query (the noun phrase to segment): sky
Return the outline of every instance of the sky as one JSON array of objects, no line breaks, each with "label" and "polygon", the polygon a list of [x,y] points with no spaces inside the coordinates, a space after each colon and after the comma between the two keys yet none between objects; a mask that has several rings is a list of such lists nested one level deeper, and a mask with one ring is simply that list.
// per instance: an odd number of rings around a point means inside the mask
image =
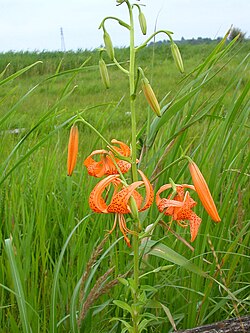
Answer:
[{"label": "sky", "polygon": [[[64,49],[69,50],[87,49],[91,50],[103,45],[102,32],[98,28],[103,18],[107,16],[115,16],[128,22],[128,15],[125,4],[116,7],[116,0],[0,0],[0,52],[15,51],[51,51]],[[134,0],[134,3],[145,5],[141,7],[147,20],[148,29],[147,38],[157,29],[169,30],[174,32],[173,38],[178,41],[183,37],[187,39],[202,37],[215,38],[224,36],[231,25],[238,27],[250,37],[250,0]],[[128,30],[122,27],[115,21],[109,20],[105,26],[112,39],[114,46],[121,47],[128,46]],[[137,46],[145,40],[145,36],[142,36],[137,21],[138,11],[135,7],[136,34],[135,39]],[[157,40],[167,39],[164,34],[159,34]],[[64,45],[61,36],[61,27],[63,32]]]}]

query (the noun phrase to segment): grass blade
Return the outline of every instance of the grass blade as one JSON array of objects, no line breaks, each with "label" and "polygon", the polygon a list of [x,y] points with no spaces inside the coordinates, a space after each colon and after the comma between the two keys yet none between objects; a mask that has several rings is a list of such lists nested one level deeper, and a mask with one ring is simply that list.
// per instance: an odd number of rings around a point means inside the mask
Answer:
[{"label": "grass blade", "polygon": [[186,258],[162,243],[157,243],[154,241],[148,241],[146,249],[146,254],[154,255],[163,259],[171,262],[188,270],[204,277],[207,277],[206,273],[201,270],[198,266],[192,263],[187,259]]},{"label": "grass blade", "polygon": [[54,276],[51,294],[51,315],[50,328],[50,332],[57,332],[56,317],[56,306],[57,308],[56,299],[56,292],[58,287],[59,279],[59,274],[62,263],[63,257],[71,239],[75,232],[78,228],[90,215],[87,215],[75,226],[69,235],[65,243],[64,244],[59,257],[58,262],[57,262],[55,267]]},{"label": "grass blade", "polygon": [[11,239],[5,239],[5,248],[6,252],[9,262],[12,276],[18,305],[21,320],[24,333],[28,333],[32,332],[29,323],[29,321],[27,313],[26,303],[23,289],[20,276],[17,265],[12,245]]}]

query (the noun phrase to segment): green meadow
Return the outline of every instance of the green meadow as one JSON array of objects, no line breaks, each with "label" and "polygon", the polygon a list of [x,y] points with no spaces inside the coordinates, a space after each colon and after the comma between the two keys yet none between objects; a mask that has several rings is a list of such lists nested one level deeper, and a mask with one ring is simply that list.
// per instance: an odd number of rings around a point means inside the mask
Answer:
[{"label": "green meadow", "polygon": [[[79,149],[76,167],[71,177],[67,177],[67,151],[70,127],[79,116],[97,129],[108,142],[115,139],[131,144],[131,128],[128,81],[104,54],[110,77],[111,86],[106,90],[102,83],[98,65],[99,55],[97,51],[80,50],[76,52],[9,52],[0,54],[0,221],[0,332],[117,332],[125,332],[123,324],[130,321],[129,305],[132,297],[126,281],[130,276],[133,252],[126,244],[118,228],[110,234],[98,254],[94,251],[113,226],[114,214],[96,214],[90,210],[88,202],[89,194],[98,180],[89,176],[83,162],[94,149],[106,149],[106,145],[91,127],[79,122]],[[139,165],[156,190],[171,179],[178,184],[192,183],[186,160],[179,158],[184,154],[189,155],[199,166],[208,183],[221,218],[221,223],[214,223],[199,202],[194,211],[203,219],[196,240],[191,244],[189,229],[183,228],[165,215],[155,229],[149,244],[160,244],[161,256],[150,248],[140,259],[141,303],[147,316],[146,332],[171,332],[245,315],[249,312],[250,262],[249,253],[249,120],[250,100],[249,41],[240,42],[223,39],[209,44],[179,44],[185,68],[185,74],[180,74],[175,66],[168,43],[154,44],[141,50],[136,60],[147,76],[164,112],[160,119],[154,115],[140,89],[136,100],[137,140],[137,156],[140,160]],[[140,213],[143,230],[157,219],[158,211],[155,203],[145,212]],[[115,49],[116,59],[128,69],[129,48]]]}]

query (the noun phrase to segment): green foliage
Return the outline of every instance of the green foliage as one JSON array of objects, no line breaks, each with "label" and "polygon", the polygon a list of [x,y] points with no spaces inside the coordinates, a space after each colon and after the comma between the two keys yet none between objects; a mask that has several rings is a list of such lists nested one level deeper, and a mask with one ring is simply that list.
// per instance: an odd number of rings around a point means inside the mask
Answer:
[{"label": "green foliage", "polygon": [[[148,177],[153,176],[155,189],[172,178],[178,183],[189,182],[190,178],[185,162],[178,159],[184,151],[193,157],[204,173],[220,211],[222,223],[214,225],[199,204],[195,212],[203,219],[200,232],[193,246],[187,246],[183,239],[189,239],[189,232],[175,224],[170,229],[161,224],[156,225],[147,253],[140,260],[140,304],[134,310],[129,301],[133,295],[133,283],[131,277],[120,278],[120,284],[99,297],[89,309],[80,331],[97,332],[122,332],[130,329],[130,319],[134,311],[146,310],[139,319],[140,331],[160,332],[191,327],[247,313],[249,306],[249,184],[248,124],[249,110],[249,44],[222,43],[212,45],[180,45],[187,75],[183,78],[176,70],[167,45],[154,45],[141,50],[138,61],[150,73],[155,92],[161,102],[162,116],[159,120],[150,112],[143,97],[138,97],[137,114],[140,131],[138,135],[138,150],[144,154],[143,167]],[[129,93],[126,81],[119,78],[114,66],[108,66],[112,90],[104,91],[98,71],[98,56],[96,52],[80,51],[75,53],[9,54],[0,55],[1,80],[0,101],[1,169],[0,180],[1,251],[0,256],[0,327],[5,331],[62,332],[77,331],[77,316],[81,308],[78,299],[79,284],[93,250],[113,224],[113,218],[96,214],[89,215],[88,196],[96,181],[88,178],[82,162],[92,150],[103,145],[99,138],[85,126],[80,127],[80,148],[77,166],[73,178],[66,178],[66,155],[69,126],[79,114],[92,124],[109,140],[114,138],[126,141],[130,134],[129,119],[125,113],[129,111],[126,97]],[[122,240],[114,232],[105,245],[104,253],[91,268],[84,292],[84,302],[99,279],[114,265],[113,278],[131,271],[130,261],[131,253]],[[144,228],[158,217],[157,209],[154,205],[148,212],[140,213]],[[128,49],[115,49],[116,57],[126,65]],[[90,61],[82,65],[90,57]]]}]

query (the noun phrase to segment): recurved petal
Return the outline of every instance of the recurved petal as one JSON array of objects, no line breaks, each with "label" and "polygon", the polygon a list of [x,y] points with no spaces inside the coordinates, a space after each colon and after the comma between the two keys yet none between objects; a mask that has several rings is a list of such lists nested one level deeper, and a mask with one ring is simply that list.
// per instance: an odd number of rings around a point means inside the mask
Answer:
[{"label": "recurved petal", "polygon": [[[116,168],[109,155],[109,152],[105,150],[95,150],[85,159],[84,164],[87,168],[88,174],[90,175],[98,178],[107,175],[117,174],[117,172]],[[101,160],[97,161],[93,158],[94,155],[99,155]]]},{"label": "recurved petal", "polygon": [[166,208],[171,207],[183,207],[184,203],[181,201],[173,200],[164,198],[160,200],[159,206],[161,207],[162,211]]},{"label": "recurved petal", "polygon": [[179,186],[182,186],[184,188],[188,188],[193,190],[196,191],[195,186],[194,185],[186,184],[183,184]]},{"label": "recurved petal", "polygon": [[202,219],[193,212],[192,213],[189,220],[190,222],[190,226],[191,242],[193,242],[195,240],[198,233],[199,227],[201,223]]},{"label": "recurved petal", "polygon": [[123,214],[127,214],[131,212],[131,210],[128,204],[128,200],[135,190],[137,188],[142,184],[143,184],[143,181],[138,181],[133,183],[127,187],[123,189],[114,195],[107,209],[108,212],[118,213]]},{"label": "recurved petal", "polygon": [[103,176],[104,174],[105,176],[105,173],[102,162],[100,161],[96,162],[94,162],[90,165],[89,166],[87,169],[89,175],[92,176],[99,178]]},{"label": "recurved petal", "polygon": [[157,206],[159,211],[162,212],[164,211],[164,214],[169,216],[173,216],[173,220],[177,218],[178,211],[183,207],[183,203],[182,201],[166,199],[167,198],[164,198],[160,200],[158,205]]},{"label": "recurved petal", "polygon": [[143,211],[147,209],[152,205],[154,198],[154,193],[153,188],[149,180],[148,179],[141,170],[138,170],[139,174],[140,174],[144,184],[145,185],[146,193],[145,203],[144,203],[143,207],[139,208],[139,211]]},{"label": "recurved petal", "polygon": [[131,167],[131,163],[128,162],[123,160],[118,160],[117,165],[118,166],[120,170],[123,174],[128,172]]},{"label": "recurved petal", "polygon": [[197,202],[192,199],[188,191],[186,191],[185,194],[183,202],[183,207],[186,209],[190,209],[197,205]]},{"label": "recurved petal", "polygon": [[111,175],[107,177],[98,182],[92,191],[89,197],[89,205],[91,209],[95,212],[100,213],[108,213],[107,209],[108,207],[105,201],[102,196],[103,193],[106,187],[113,182],[117,182],[119,176],[117,175]]},{"label": "recurved petal", "polygon": [[113,139],[112,138],[111,143],[116,144],[117,144],[121,147],[112,146],[112,148],[122,155],[126,157],[129,157],[130,155],[130,149],[124,142],[116,140],[117,139]]},{"label": "recurved petal", "polygon": [[118,174],[117,168],[116,167],[114,163],[109,155],[104,155],[102,159],[103,169],[103,171],[105,175],[109,175]]},{"label": "recurved petal", "polygon": [[196,191],[204,207],[207,212],[215,222],[220,222],[221,220],[219,216],[218,212],[211,194],[207,184],[201,172],[196,164],[193,161],[189,163],[189,168],[191,175],[195,188]]},{"label": "recurved petal", "polygon": [[108,151],[104,150],[96,150],[92,152],[85,160],[83,164],[87,167],[93,163],[96,162],[97,162],[99,161],[95,161],[93,158],[93,156],[98,155],[102,156],[104,154],[108,154]]},{"label": "recurved petal", "polygon": [[162,185],[159,189],[156,194],[156,199],[155,199],[157,207],[158,206],[159,206],[161,200],[162,200],[160,196],[161,193],[166,190],[171,188],[172,187],[171,184],[164,184],[166,185]]}]

